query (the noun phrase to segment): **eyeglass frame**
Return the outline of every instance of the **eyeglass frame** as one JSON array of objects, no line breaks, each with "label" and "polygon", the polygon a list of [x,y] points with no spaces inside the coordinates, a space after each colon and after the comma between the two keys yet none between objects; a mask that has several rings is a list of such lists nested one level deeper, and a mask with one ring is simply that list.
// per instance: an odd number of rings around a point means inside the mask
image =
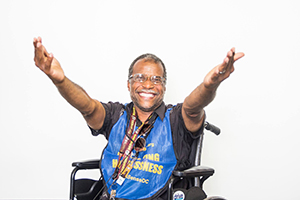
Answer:
[{"label": "eyeglass frame", "polygon": [[[155,85],[157,85],[162,84],[162,85],[166,83],[166,78],[165,78],[161,76],[152,75],[152,76],[148,76],[144,74],[140,73],[137,73],[133,75],[130,75],[129,80],[134,78],[134,76],[139,75],[141,75],[145,77],[146,79],[143,81],[137,81],[133,80],[136,82],[138,82],[143,83],[147,81],[149,77],[150,77],[150,81]],[[159,83],[155,83],[154,80],[156,78],[160,78],[161,80],[161,82]]]}]

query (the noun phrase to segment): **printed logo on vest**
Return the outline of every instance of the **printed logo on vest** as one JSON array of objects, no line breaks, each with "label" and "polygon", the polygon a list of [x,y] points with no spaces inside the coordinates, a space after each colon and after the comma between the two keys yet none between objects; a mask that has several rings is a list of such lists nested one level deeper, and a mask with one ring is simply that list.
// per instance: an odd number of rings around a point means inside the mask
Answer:
[{"label": "printed logo on vest", "polygon": [[173,200],[184,200],[185,199],[185,195],[184,192],[183,192],[179,190],[177,191],[173,194]]}]

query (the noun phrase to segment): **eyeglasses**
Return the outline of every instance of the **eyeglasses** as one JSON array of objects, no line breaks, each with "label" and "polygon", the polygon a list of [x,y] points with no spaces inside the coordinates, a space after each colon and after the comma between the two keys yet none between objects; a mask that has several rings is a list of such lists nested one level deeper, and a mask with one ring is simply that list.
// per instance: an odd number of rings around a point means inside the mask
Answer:
[{"label": "eyeglasses", "polygon": [[[143,74],[138,73],[138,74],[131,75],[129,78],[129,79],[133,79],[133,81],[142,83],[146,81],[147,80],[149,76],[147,76]],[[151,82],[156,85],[160,84],[164,84],[165,82],[165,78],[164,78],[160,76],[151,76],[150,79]]]}]

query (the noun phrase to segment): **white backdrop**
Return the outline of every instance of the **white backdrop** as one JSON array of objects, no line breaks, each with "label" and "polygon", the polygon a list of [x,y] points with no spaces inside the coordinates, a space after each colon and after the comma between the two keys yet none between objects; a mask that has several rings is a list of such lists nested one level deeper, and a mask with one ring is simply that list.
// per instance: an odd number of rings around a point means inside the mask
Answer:
[{"label": "white backdrop", "polygon": [[300,44],[299,10],[300,6],[298,0],[262,0],[242,1],[238,0],[184,1],[143,1],[139,0],[117,1],[80,1],[2,0],[0,4],[0,56],[1,60],[0,89],[0,199],[67,199],[69,191],[69,179],[72,161],[84,160],[99,157],[106,142],[103,137],[93,137],[80,114],[63,99],[51,82],[33,63],[33,37],[41,36],[47,48],[60,62],[69,78],[83,87],[91,96],[104,102],[112,101],[129,102],[130,100],[126,85],[127,70],[132,60],[141,54],[149,52],[157,55],[164,61],[167,67],[168,78],[165,102],[174,104],[183,100],[201,82],[208,71],[221,62],[229,49],[234,46],[238,51],[242,51],[247,55],[235,64],[236,69],[229,79],[220,86],[216,99],[206,108],[207,120],[219,126],[223,130],[219,137],[207,133],[205,137],[202,164],[215,168],[216,174],[205,182],[205,190],[210,195],[221,195],[231,200],[274,199],[300,199],[299,189],[299,175],[300,130],[299,126],[300,98],[298,87]]}]

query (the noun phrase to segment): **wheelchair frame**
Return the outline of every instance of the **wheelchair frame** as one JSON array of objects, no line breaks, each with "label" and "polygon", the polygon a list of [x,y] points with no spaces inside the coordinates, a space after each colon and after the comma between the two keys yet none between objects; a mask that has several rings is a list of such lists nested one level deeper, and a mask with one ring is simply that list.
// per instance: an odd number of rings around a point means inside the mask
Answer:
[{"label": "wheelchair frame", "polygon": [[[97,180],[99,181],[88,179],[76,179],[76,175],[77,171],[82,170],[99,169],[100,165],[100,159],[95,159],[97,160],[92,160],[80,162],[73,162],[72,165],[74,168],[71,174],[70,187],[70,200],[74,200],[74,197],[79,196],[85,196],[87,200],[95,200],[96,196],[100,194],[101,187],[103,187],[100,182],[103,179]],[[202,142],[203,144],[204,130],[196,143],[197,144],[195,158],[195,166],[185,170],[181,171],[175,170],[172,172],[172,176],[169,181],[167,195],[168,193],[168,200],[173,199],[173,184],[176,180],[188,177],[190,178],[194,178],[194,186],[203,189],[203,185],[204,181],[214,174],[214,170],[213,168],[201,166]],[[82,180],[86,181],[88,187],[80,190],[89,190],[81,194],[75,194],[76,186],[76,182],[80,181]],[[220,129],[217,127],[207,122],[205,122],[204,126],[206,130],[213,132],[216,136],[220,134]],[[209,197],[204,200],[225,200],[224,198],[220,197]]]}]

